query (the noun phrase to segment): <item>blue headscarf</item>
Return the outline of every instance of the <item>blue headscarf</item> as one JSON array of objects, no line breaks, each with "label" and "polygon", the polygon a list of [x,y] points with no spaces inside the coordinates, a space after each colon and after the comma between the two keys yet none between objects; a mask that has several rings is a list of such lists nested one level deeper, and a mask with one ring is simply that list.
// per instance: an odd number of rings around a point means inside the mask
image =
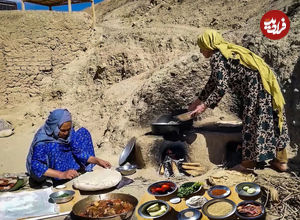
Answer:
[{"label": "blue headscarf", "polygon": [[33,149],[38,143],[45,142],[54,142],[62,144],[66,144],[66,145],[70,143],[72,134],[72,128],[69,135],[67,139],[63,139],[58,137],[61,125],[66,122],[72,121],[71,115],[69,111],[66,109],[55,109],[54,111],[50,112],[50,114],[44,125],[41,127],[39,129],[36,133],[31,144],[28,155],[27,156],[27,160],[26,167],[28,172],[30,173],[31,163],[33,151]]}]

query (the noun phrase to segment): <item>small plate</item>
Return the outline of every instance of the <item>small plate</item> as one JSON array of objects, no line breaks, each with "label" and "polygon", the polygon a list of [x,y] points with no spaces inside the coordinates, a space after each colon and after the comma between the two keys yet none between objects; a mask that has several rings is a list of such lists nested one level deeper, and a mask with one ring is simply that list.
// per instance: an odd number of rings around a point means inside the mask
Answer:
[{"label": "small plate", "polygon": [[[261,191],[261,189],[259,185],[255,183],[251,182],[243,182],[241,183],[237,185],[236,184],[235,190],[238,194],[239,196],[246,197],[253,197],[258,195]],[[247,186],[251,188],[254,188],[255,190],[255,192],[253,193],[246,193],[248,192],[242,189],[246,186]]]},{"label": "small plate", "polygon": [[61,189],[66,188],[66,185],[62,185],[64,184],[60,185],[58,185],[54,188],[58,189]]},{"label": "small plate", "polygon": [[[64,203],[68,202],[73,199],[75,192],[76,191],[70,190],[60,190],[62,191],[55,192],[50,194],[49,196],[52,201],[59,204],[60,203]],[[65,195],[66,193],[66,196],[62,197],[59,196]]]},{"label": "small plate", "polygon": [[[161,200],[152,200],[147,202],[146,202],[140,206],[138,210],[138,214],[145,219],[156,219],[161,217],[167,214],[171,209],[170,205],[165,201]],[[157,203],[160,205],[165,205],[167,209],[164,213],[158,216],[150,216],[147,211],[147,208],[156,203]]]},{"label": "small plate", "polygon": [[[207,192],[210,197],[213,198],[224,198],[230,195],[231,191],[230,190],[227,186],[221,185],[216,185],[214,186],[210,188],[209,188],[208,192]],[[224,193],[220,195],[213,195],[212,192],[214,190],[225,190],[225,193]]]},{"label": "small plate", "polygon": [[[190,187],[196,182],[185,182],[187,183],[183,183],[179,188],[180,189],[182,187]],[[200,185],[198,189],[194,191],[190,194],[183,197],[188,197],[197,193],[202,189],[202,185]]]},{"label": "small plate", "polygon": [[181,202],[181,199],[179,197],[175,197],[169,200],[172,204],[176,204]]},{"label": "small plate", "polygon": [[201,219],[202,215],[202,213],[198,210],[194,208],[190,208],[186,209],[178,213],[177,218],[178,216],[178,220],[196,220]]}]

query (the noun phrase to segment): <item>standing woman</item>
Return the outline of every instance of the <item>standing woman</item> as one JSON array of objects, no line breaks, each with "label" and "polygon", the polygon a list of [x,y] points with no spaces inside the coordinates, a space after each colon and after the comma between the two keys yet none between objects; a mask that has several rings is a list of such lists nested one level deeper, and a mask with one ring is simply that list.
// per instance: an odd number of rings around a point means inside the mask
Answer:
[{"label": "standing woman", "polygon": [[249,168],[254,168],[256,163],[267,160],[272,159],[271,166],[280,171],[287,171],[287,160],[286,147],[289,143],[289,139],[284,109],[285,102],[278,83],[274,74],[262,58],[245,48],[225,41],[221,35],[215,30],[206,30],[203,34],[198,37],[198,45],[205,58],[210,58],[211,71],[211,75],[206,85],[198,98],[189,107],[193,116],[203,113],[208,107],[214,109],[226,92],[230,90],[242,97],[243,109],[242,119],[243,125],[242,135],[243,139],[242,148],[242,163],[232,169],[243,171]]},{"label": "standing woman", "polygon": [[36,132],[28,153],[26,167],[31,179],[35,182],[43,182],[48,177],[54,178],[54,180],[68,179],[72,179],[78,176],[78,170],[87,171],[91,171],[95,163],[96,164],[105,168],[109,168],[111,166],[109,162],[100,159],[95,156],[91,135],[87,129],[81,128],[76,131],[72,128],[72,120],[70,112],[66,109],[56,109],[50,113],[44,125]]}]

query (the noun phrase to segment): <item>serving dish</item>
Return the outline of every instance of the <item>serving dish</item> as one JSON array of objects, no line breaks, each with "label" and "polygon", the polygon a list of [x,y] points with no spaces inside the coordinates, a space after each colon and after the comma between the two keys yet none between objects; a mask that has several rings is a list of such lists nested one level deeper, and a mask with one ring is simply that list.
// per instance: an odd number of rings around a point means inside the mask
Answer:
[{"label": "serving dish", "polygon": [[132,165],[128,163],[127,163],[124,165],[116,168],[116,170],[122,174],[124,176],[131,175],[135,173],[136,171],[137,166],[136,165]]},{"label": "serving dish", "polygon": [[[87,219],[92,220],[90,219],[97,220],[95,219],[100,220],[106,219],[113,220],[130,220],[138,203],[138,200],[133,196],[128,194],[120,193],[107,193],[109,194],[104,194],[89,196],[86,198],[79,201],[73,206],[71,215],[76,217],[73,219]],[[86,211],[87,207],[88,207],[95,202],[97,202],[100,200],[109,200],[112,199],[121,199],[122,201],[129,202],[133,207],[130,211],[119,214],[113,215],[106,217],[100,217],[90,218],[84,217],[83,218],[82,213]]]},{"label": "serving dish", "polygon": [[[171,209],[168,203],[162,200],[153,200],[146,202],[141,205],[138,210],[138,214],[142,217],[148,219],[156,219],[166,215]],[[160,210],[162,206],[165,206],[165,211],[163,208],[163,212],[159,215],[155,216],[151,216],[147,210],[150,207],[154,205],[154,207],[157,203]]]},{"label": "serving dish", "polygon": [[[240,196],[245,198],[249,197],[248,198],[254,197],[260,194],[261,190],[260,186],[258,184],[251,182],[243,182],[237,185],[236,184],[235,190],[238,194]],[[254,190],[251,190],[252,189]]]},{"label": "serving dish", "polygon": [[[174,182],[170,181],[159,181],[150,185],[147,190],[149,194],[150,194],[157,197],[162,197],[167,196],[172,194],[177,190],[177,186]],[[159,190],[160,189],[162,190]]]},{"label": "serving dish", "polygon": [[[237,204],[236,214],[240,219],[251,220],[255,219],[259,219],[265,215],[265,210],[264,206],[260,203],[256,201],[243,201]],[[255,206],[256,207],[249,207],[250,212],[248,214],[251,213],[258,212],[260,208],[261,212],[261,213],[255,216],[247,216],[247,210],[245,212],[245,206],[247,209],[247,205],[248,205],[251,204]],[[244,208],[244,211],[242,211],[243,209]]]},{"label": "serving dish", "polygon": [[49,195],[51,196],[49,196],[52,201],[56,203],[64,203],[69,201],[73,199],[75,192],[76,191],[70,190],[62,190],[55,192],[51,194]]},{"label": "serving dish", "polygon": [[[224,198],[230,195],[231,191],[230,190],[227,186],[221,185],[216,185],[209,188],[207,192],[210,197],[213,198]],[[221,193],[222,192],[224,193]]]},{"label": "serving dish", "polygon": [[[214,199],[210,200],[206,203],[203,205],[202,209],[202,213],[208,217],[210,219],[225,219],[231,216],[235,213],[236,209],[236,205],[232,200],[221,198],[223,199]],[[212,213],[211,214],[212,210],[210,210],[211,206],[221,202],[227,206],[228,208],[228,212],[224,213],[226,214],[222,214],[216,213],[217,214]],[[218,209],[215,211],[219,211],[222,209]]]},{"label": "serving dish", "polygon": [[194,184],[198,182],[187,182],[185,183],[184,183],[179,187],[177,195],[182,198],[183,197],[185,197],[193,195],[200,191],[202,189],[202,185],[203,184],[199,183],[199,186],[194,187],[193,190],[187,190],[185,189],[193,187]]},{"label": "serving dish", "polygon": [[177,216],[178,220],[196,220],[201,219],[202,215],[202,213],[198,210],[194,208],[190,208],[183,210],[180,212],[179,212]]}]

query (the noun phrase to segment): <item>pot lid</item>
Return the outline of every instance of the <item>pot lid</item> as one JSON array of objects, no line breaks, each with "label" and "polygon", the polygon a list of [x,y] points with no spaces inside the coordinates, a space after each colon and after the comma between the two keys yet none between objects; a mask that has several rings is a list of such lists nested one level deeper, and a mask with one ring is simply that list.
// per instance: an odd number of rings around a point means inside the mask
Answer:
[{"label": "pot lid", "polygon": [[129,141],[126,145],[124,149],[119,158],[119,165],[121,166],[125,164],[134,147],[136,142],[136,138],[134,137],[129,140]]}]

